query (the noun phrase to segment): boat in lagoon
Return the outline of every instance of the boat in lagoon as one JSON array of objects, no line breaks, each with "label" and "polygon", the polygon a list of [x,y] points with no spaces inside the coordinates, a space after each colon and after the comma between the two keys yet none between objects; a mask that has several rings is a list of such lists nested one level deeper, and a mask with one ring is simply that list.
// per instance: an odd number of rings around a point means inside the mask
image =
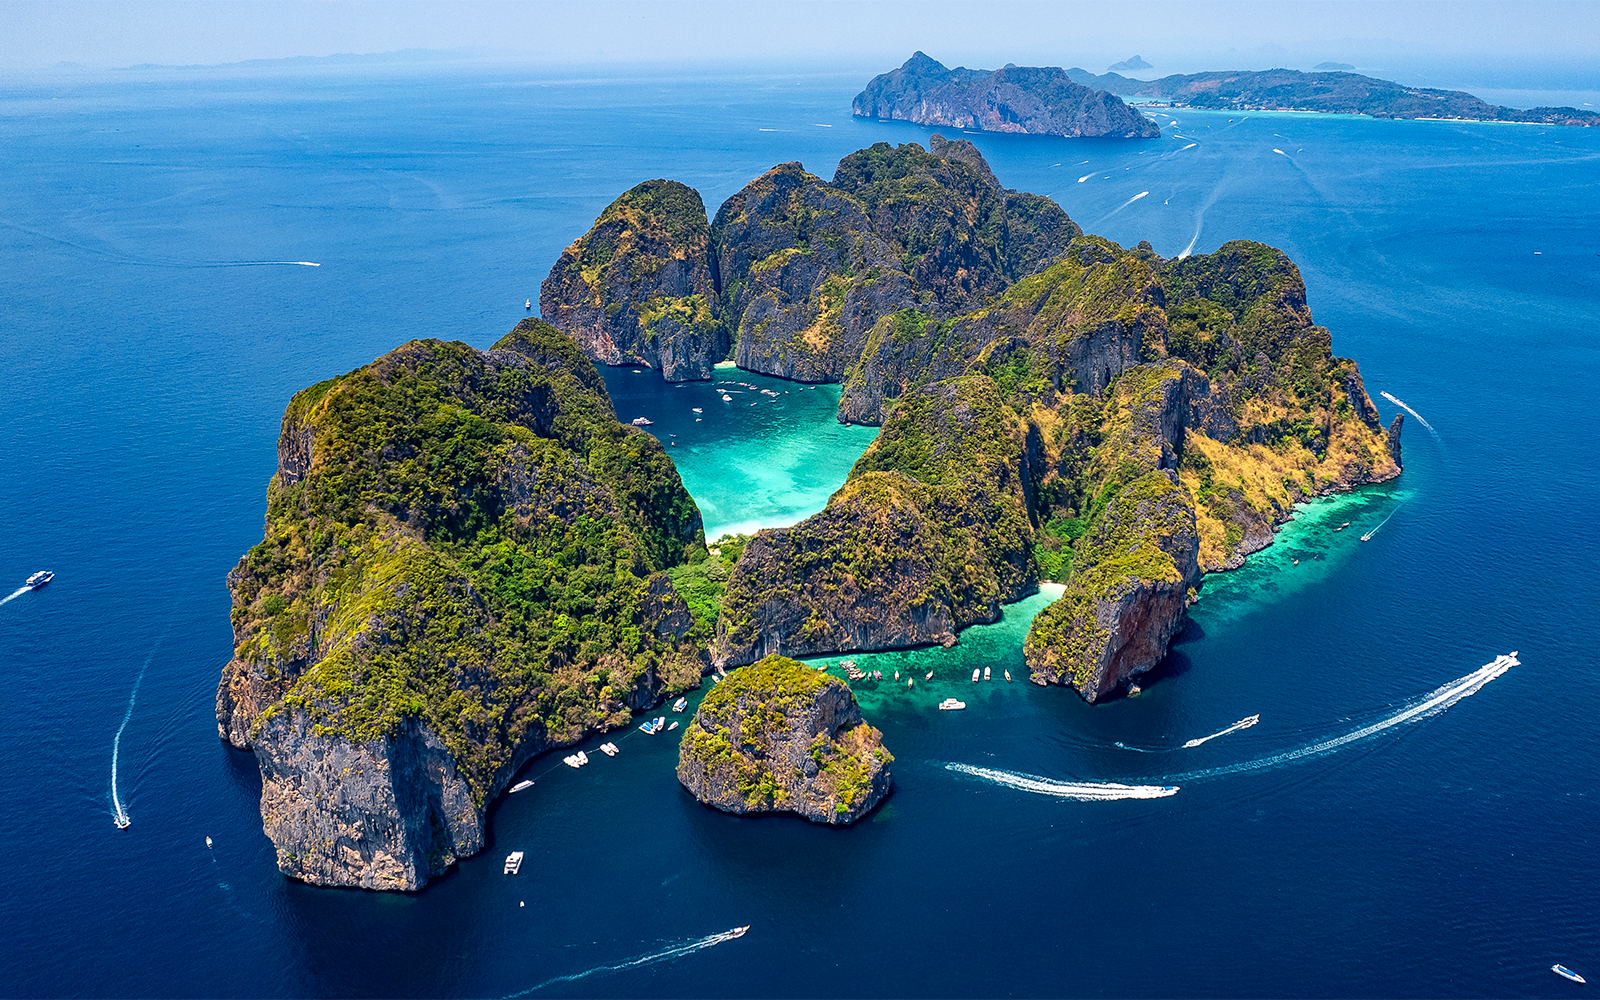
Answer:
[{"label": "boat in lagoon", "polygon": [[1012,682],[1012,677],[1008,669],[1004,671],[1004,677],[1007,682]]},{"label": "boat in lagoon", "polygon": [[1586,981],[1582,976],[1559,964],[1554,964],[1551,968],[1552,971],[1572,981],[1580,983],[1586,983]]},{"label": "boat in lagoon", "polygon": [[978,682],[980,679],[981,673],[980,669],[975,668],[973,671],[971,680],[974,682]]},{"label": "boat in lagoon", "polygon": [[674,730],[679,727],[679,723],[676,719],[667,726],[668,731]]},{"label": "boat in lagoon", "polygon": [[608,742],[601,745],[599,749],[607,755],[613,757],[617,755],[619,750],[615,743]]},{"label": "boat in lagoon", "polygon": [[938,708],[943,711],[948,711],[963,710],[967,707],[965,703],[953,697],[949,697],[939,703]]},{"label": "boat in lagoon", "polygon": [[666,722],[665,717],[657,717],[654,721],[653,726],[656,733],[661,732],[665,726]]},{"label": "boat in lagoon", "polygon": [[672,704],[672,710],[676,712],[681,712],[687,707],[687,700],[685,697],[681,697]]},{"label": "boat in lagoon", "polygon": [[512,786],[508,791],[513,794],[521,791],[533,786],[534,782],[531,780],[523,780]]},{"label": "boat in lagoon", "polygon": [[515,875],[520,872],[520,868],[526,852],[520,851],[513,851],[506,857],[504,868],[504,874]]},{"label": "boat in lagoon", "polygon": [[934,675],[934,671],[930,670],[925,677],[925,681],[931,681]]},{"label": "boat in lagoon", "polygon": [[988,681],[992,679],[991,668],[992,667],[986,666],[983,669],[983,680]]}]

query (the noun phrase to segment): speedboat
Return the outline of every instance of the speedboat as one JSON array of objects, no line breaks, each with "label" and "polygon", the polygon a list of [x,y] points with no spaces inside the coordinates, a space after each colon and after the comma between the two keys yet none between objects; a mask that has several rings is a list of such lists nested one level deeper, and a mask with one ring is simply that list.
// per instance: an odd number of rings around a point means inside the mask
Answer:
[{"label": "speedboat", "polygon": [[658,733],[662,731],[666,723],[665,717],[657,717],[654,721],[654,732]]},{"label": "speedboat", "polygon": [[600,751],[611,757],[616,756],[620,749],[612,742],[608,742],[603,744],[599,747]]},{"label": "speedboat", "polygon": [[724,393],[721,398],[725,402],[731,402],[732,400],[731,395]]},{"label": "speedboat", "polygon": [[643,427],[652,425],[653,421],[646,417],[641,416],[633,419],[631,423],[635,426]]},{"label": "speedboat", "polygon": [[744,926],[735,928],[728,932],[730,939],[741,937],[750,929],[750,925],[746,925]]},{"label": "speedboat", "polygon": [[949,697],[937,705],[939,709],[945,711],[962,710],[966,708],[966,704],[953,697]]},{"label": "speedboat", "polygon": [[124,816],[119,814],[114,819],[114,825],[119,829],[126,829],[131,825],[131,821]]},{"label": "speedboat", "polygon": [[674,720],[667,727],[668,731],[674,730],[679,727],[679,721]]},{"label": "speedboat", "polygon": [[563,758],[563,763],[576,769],[582,766],[582,764],[576,755],[568,755]]},{"label": "speedboat", "polygon": [[37,588],[49,583],[53,578],[55,574],[51,571],[39,571],[27,578],[25,585],[31,588]]},{"label": "speedboat", "polygon": [[992,667],[986,666],[983,669],[983,680],[988,681],[992,679],[991,668]]},{"label": "speedboat", "polygon": [[673,703],[672,709],[676,712],[681,712],[687,707],[687,700],[685,697],[681,697]]},{"label": "speedboat", "polygon": [[1005,670],[1004,673],[1005,680],[1008,682],[1012,682],[1012,677],[1009,670]]},{"label": "speedboat", "polygon": [[692,412],[699,414],[703,413],[703,408],[692,408]]},{"label": "speedboat", "polygon": [[207,848],[212,850],[213,846],[213,842],[211,837],[207,836],[205,838]]},{"label": "speedboat", "polygon": [[589,763],[589,759],[586,752],[580,750],[576,756],[579,762],[580,766],[585,765]]},{"label": "speedboat", "polygon": [[972,674],[972,681],[976,682],[980,680],[981,672],[979,669],[975,668]]},{"label": "speedboat", "polygon": [[531,310],[531,298],[525,300],[525,310]]},{"label": "speedboat", "polygon": [[1587,983],[1583,977],[1559,964],[1554,964],[1551,968],[1553,972],[1575,982],[1582,983]]},{"label": "speedboat", "polygon": [[514,785],[509,789],[509,793],[516,793],[531,787],[535,783],[531,780],[524,780]]},{"label": "speedboat", "polygon": [[931,670],[925,675],[925,681],[931,681],[935,672]]}]

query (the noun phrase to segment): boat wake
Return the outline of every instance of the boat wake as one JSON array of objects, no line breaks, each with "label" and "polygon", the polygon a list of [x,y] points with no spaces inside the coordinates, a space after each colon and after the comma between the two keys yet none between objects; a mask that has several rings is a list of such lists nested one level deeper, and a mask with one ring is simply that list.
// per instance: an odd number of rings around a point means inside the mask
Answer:
[{"label": "boat wake", "polygon": [[613,964],[598,967],[578,973],[553,978],[521,991],[508,995],[506,1000],[527,995],[554,984],[577,981],[594,975],[625,970],[683,957],[743,936],[749,927],[741,927],[673,945],[662,950]]},{"label": "boat wake", "polygon": [[947,770],[964,774],[1017,790],[1077,801],[1100,801],[1124,799],[1151,799],[1171,796],[1179,790],[1175,785],[1131,785],[1108,782],[1067,782],[1021,773],[975,766],[954,762],[944,764]]},{"label": "boat wake", "polygon": [[1369,541],[1398,511],[1398,503],[1395,509],[1386,518],[1377,525],[1359,537],[1364,541]]},{"label": "boat wake", "polygon": [[1254,726],[1259,722],[1259,715],[1252,715],[1222,730],[1207,736],[1190,740],[1184,743],[1184,748],[1194,748],[1200,746],[1209,741],[1234,732]]},{"label": "boat wake", "polygon": [[1380,391],[1380,395],[1389,401],[1405,410],[1421,423],[1433,437],[1436,442],[1441,442],[1440,436],[1432,426],[1412,408],[1401,400],[1386,391]]},{"label": "boat wake", "polygon": [[23,586],[2,599],[0,599],[0,605],[7,603],[32,589],[30,586]]},{"label": "boat wake", "polygon": [[124,717],[114,737],[111,767],[111,797],[114,813],[114,823],[120,829],[129,826],[131,821],[120,798],[118,787],[118,774],[121,738],[131,719],[140,685],[147,669],[162,640],[158,639],[157,643],[142,665],[133,687]]},{"label": "boat wake", "polygon": [[1510,654],[1504,654],[1469,674],[1448,683],[1391,715],[1344,735],[1293,750],[1250,761],[1173,776],[1170,780],[1194,780],[1268,768],[1331,752],[1353,743],[1373,737],[1389,729],[1417,721],[1445,711],[1463,699],[1473,694],[1520,662],[1515,651]]}]

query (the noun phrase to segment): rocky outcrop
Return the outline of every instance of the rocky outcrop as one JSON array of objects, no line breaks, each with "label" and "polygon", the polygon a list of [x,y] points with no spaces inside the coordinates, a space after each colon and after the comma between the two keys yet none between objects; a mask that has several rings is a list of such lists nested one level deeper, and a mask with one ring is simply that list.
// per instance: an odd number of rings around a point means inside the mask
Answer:
[{"label": "rocky outcrop", "polygon": [[849,650],[899,648],[949,641],[968,624],[998,620],[1001,605],[1036,590],[1022,445],[1024,426],[1006,407],[993,380],[979,374],[939,383],[906,394],[877,439],[823,511],[790,528],[761,530],[746,547],[728,582],[712,658],[721,666],[745,664],[779,651],[798,656]]},{"label": "rocky outcrop", "polygon": [[869,811],[890,791],[892,755],[882,746],[881,733],[864,721],[851,690],[843,681],[811,669],[789,658],[773,655],[733,673],[705,697],[681,739],[677,773],[680,783],[701,802],[729,813],[793,812],[814,822],[839,825],[850,824]]},{"label": "rocky outcrop", "polygon": [[729,346],[720,311],[709,228],[700,195],[679,182],[654,179],[635,186],[606,208],[590,231],[566,249],[540,288],[540,316],[575,339],[593,359],[609,365],[644,365],[660,369],[667,381],[710,379],[714,365],[725,357]]},{"label": "rocky outcrop", "polygon": [[1151,138],[1160,134],[1158,125],[1114,95],[1073,82],[1065,70],[1057,67],[1007,67],[992,72],[946,67],[919,51],[898,69],[874,78],[852,104],[852,114],[871,118],[986,131],[1084,137]]},{"label": "rocky outcrop", "polygon": [[1394,419],[1389,426],[1385,435],[1386,448],[1397,470],[1401,465],[1401,433],[1403,428],[1404,418],[1404,413],[1397,413]]},{"label": "rocky outcrop", "polygon": [[1199,582],[1198,541],[1191,504],[1170,469],[1146,474],[1120,491],[1078,553],[1081,560],[1064,594],[1036,616],[1023,649],[1033,682],[1071,685],[1090,703],[1106,697],[1158,662],[1183,622],[1187,593]]},{"label": "rocky outcrop", "polygon": [[663,572],[704,553],[699,514],[657,440],[617,422],[598,373],[574,344],[544,322],[530,319],[486,352],[458,343],[411,342],[364,368],[298,393],[285,413],[278,474],[269,486],[266,534],[229,575],[236,652],[218,682],[217,717],[219,736],[256,754],[263,776],[262,820],[285,874],[319,884],[414,890],[482,846],[484,810],[529,756],[629,721],[631,712],[699,683],[707,638]]}]

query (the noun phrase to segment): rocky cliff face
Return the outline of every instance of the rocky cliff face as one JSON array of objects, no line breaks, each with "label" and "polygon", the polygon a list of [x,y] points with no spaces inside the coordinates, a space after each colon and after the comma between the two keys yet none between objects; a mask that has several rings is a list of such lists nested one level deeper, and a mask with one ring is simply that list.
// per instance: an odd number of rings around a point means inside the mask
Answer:
[{"label": "rocky cliff face", "polygon": [[792,812],[818,823],[848,825],[872,809],[890,790],[892,756],[882,744],[880,732],[865,722],[847,684],[775,654],[730,675],[706,696],[682,737],[677,775],[684,787],[703,803],[731,813]]},{"label": "rocky cliff face", "polygon": [[749,542],[729,579],[713,655],[718,665],[741,665],[781,651],[797,656],[840,651],[893,648],[954,641],[956,631],[970,624],[997,620],[1001,603],[1014,601],[1036,589],[1022,445],[1024,426],[1005,405],[992,379],[979,375],[936,383],[906,395],[875,442],[824,511],[790,528],[762,530]]},{"label": "rocky cliff face", "polygon": [[699,682],[705,639],[663,572],[704,551],[699,515],[658,441],[616,421],[598,373],[571,341],[540,321],[526,321],[488,352],[438,341],[413,342],[350,374],[298,393],[285,414],[278,473],[269,487],[266,536],[229,575],[236,651],[218,683],[218,735],[256,754],[263,773],[263,821],[284,873],[319,884],[412,890],[482,846],[484,808],[529,756],[629,720],[630,712]]},{"label": "rocky cliff face", "polygon": [[715,267],[705,209],[698,193],[676,181],[654,180],[635,186],[606,208],[589,232],[567,248],[540,288],[540,315],[578,342],[593,359],[609,365],[644,365],[660,369],[667,381],[709,379],[714,365],[726,356],[729,342],[719,314]]},{"label": "rocky cliff face", "polygon": [[988,131],[1082,137],[1146,138],[1159,136],[1159,126],[1112,94],[1074,83],[1063,68],[1009,67],[991,72],[961,68],[949,69],[919,51],[901,67],[874,78],[853,102],[852,114],[882,120],[903,120],[921,124]]},{"label": "rocky cliff face", "polygon": [[1199,583],[1198,542],[1192,505],[1170,469],[1147,474],[1120,490],[1079,550],[1080,560],[1063,595],[1036,616],[1023,649],[1035,683],[1070,684],[1091,704],[1124,686],[1134,676],[1154,666],[1166,653],[1167,644],[1182,626],[1188,590]]}]

